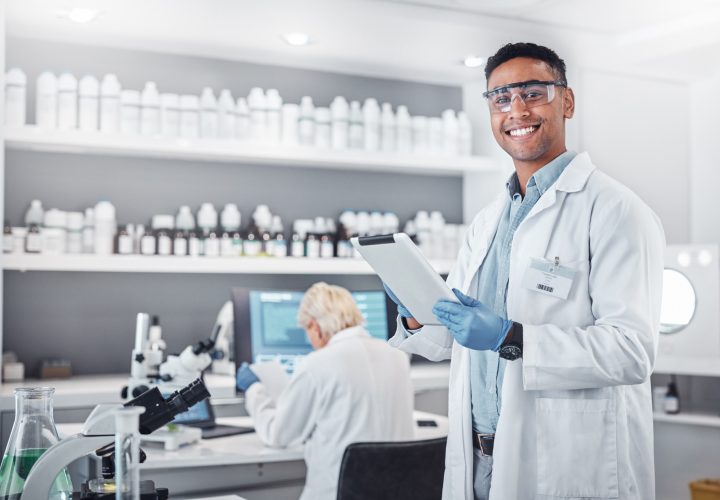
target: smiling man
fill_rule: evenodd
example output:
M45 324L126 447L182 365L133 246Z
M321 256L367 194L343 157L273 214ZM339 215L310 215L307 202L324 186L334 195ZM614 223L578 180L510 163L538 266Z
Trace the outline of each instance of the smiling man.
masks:
M449 398L449 429L443 497L452 500L603 499L643 500L655 498L650 377L656 353L662 288L664 233L659 219L634 193L596 168L587 153L568 152L565 142L565 121L573 117L575 97L567 82L564 61L551 49L526 42L503 46L486 64L487 98L494 138L514 161L515 171L501 196L478 214L468 230L456 264L448 279L459 302L439 301L433 311L443 326L420 325L395 297L400 317L392 345L432 360L451 359Z

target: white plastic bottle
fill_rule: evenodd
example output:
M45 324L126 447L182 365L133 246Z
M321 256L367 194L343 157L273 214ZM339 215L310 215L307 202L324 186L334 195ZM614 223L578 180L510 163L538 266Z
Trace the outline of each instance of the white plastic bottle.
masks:
M224 257L235 257L241 255L242 248L235 245L233 235L238 232L241 224L241 214L236 204L229 203L224 206L220 216L220 223L223 230L223 236L220 241L220 255Z
M97 78L91 75L85 75L79 80L78 128L83 131L97 131L99 127L100 87L99 82Z
M381 126L381 150L385 152L394 152L396 149L396 120L390 103L382 103Z
M10 126L24 126L26 123L26 106L27 84L27 78L24 72L18 68L12 68L6 73L5 90L5 117L4 124Z
M472 126L467 113L462 111L458 113L459 139L459 154L463 156L472 156L472 139L473 135Z
M217 137L220 139L231 139L235 138L236 122L235 101L229 89L222 89L219 96L218 103L218 124Z
M25 222L26 226L35 225L42 226L44 219L44 210L41 201L36 199L31 201L30 205L25 215Z
M67 245L67 213L61 210L55 209L50 209L44 213L43 227L41 232L44 242L43 253L56 255L65 253Z
M58 88L58 83L57 78L53 73L47 72L43 72L38 76L36 87L36 123L38 127L49 129L53 129L57 128Z
M412 152L412 124L410 115L406 106L401 105L397 107L396 118L396 138L397 140L396 145L397 152L406 154Z
M323 149L328 149L331 145L331 113L329 108L323 107L317 107L315 110L315 147Z
M363 113L359 101L353 101L350 103L349 132L349 149L364 149L364 134Z
M218 136L218 102L211 87L205 87L202 91L200 99L200 137L207 139L216 139Z
M218 222L218 215L212 203L206 202L201 205L197 215L197 222L198 226L202 232L202 255L214 257L215 256L219 256L219 241L216 235L214 239L210 238L211 233L214 233L217 228Z
M364 134L364 149L368 151L378 151L380 147L380 108L377 102L374 98L369 98L364 101L363 112Z
M241 97L237 99L236 108L236 138L241 141L249 141L251 137L251 129L249 109L246 98Z
M106 74L103 78L101 85L100 110L100 131L106 133L118 133L120 129L120 98L121 86L115 74Z
M179 137L187 139L197 139L200 133L199 114L199 108L200 102L198 96L194 95L182 95L180 99L180 122Z
M315 144L315 108L311 97L307 96L303 96L301 100L300 109L300 114L298 122L298 128L299 144L304 145L311 146Z
M174 216L167 214L159 214L152 217L152 228L156 236L156 251L157 255L166 256L172 255L172 250L174 223Z
M349 128L350 108L346 99L341 96L335 97L330 106L332 118L332 148L338 150L344 150L348 148L349 140Z
M426 153L430 150L429 143L428 118L424 116L412 116L412 121L413 153L423 154Z
M428 119L429 138L430 152L434 154L440 154L444 153L444 133L443 122L440 117L432 117Z
M94 222L94 208L86 208L83 220L82 239L82 253L87 254L93 254L95 251Z
M288 245L284 235L284 228L280 216L274 215L272 219L271 232L274 241L272 257L283 258L288 257Z
M72 130L77 129L78 83L76 77L69 73L62 73L58 80L58 128L64 130Z
M122 90L120 96L121 110L120 133L126 135L139 135L140 131L140 92L136 90Z
M444 146L444 153L450 156L457 156L459 153L459 123L454 111L450 109L448 109L442 112L443 128L443 132L444 138L443 142Z
M83 227L83 212L67 212L67 241L66 252L70 254L79 254L83 252L83 241L82 237Z
M155 82L147 81L142 92L141 101L142 106L141 111L141 135L151 137L159 135L160 131L160 96Z
M277 89L268 89L266 92L266 100L267 110L266 123L267 143L276 144L280 142L281 134L281 110L283 101Z
M267 141L267 100L263 88L255 87L251 89L248 98L248 103L250 114L250 131L251 141L255 143L263 143Z
M180 99L178 94L170 93L163 93L160 97L160 128L162 136L168 138L176 138L179 136L180 122Z
M115 207L108 201L99 201L94 208L94 250L96 254L103 255L112 255L114 248L115 235L117 227Z
M297 104L287 103L282 105L282 117L281 121L282 135L281 133L282 138L281 142L285 145L294 146L299 143L298 130L298 124L300 108Z

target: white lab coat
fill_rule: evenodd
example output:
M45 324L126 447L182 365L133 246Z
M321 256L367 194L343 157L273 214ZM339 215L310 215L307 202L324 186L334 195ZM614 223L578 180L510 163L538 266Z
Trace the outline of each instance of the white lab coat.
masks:
M490 500L619 498L625 500L654 500L653 428L650 379L657 348L665 239L660 220L634 193L595 168L586 152L575 157L552 187L547 190L518 228L512 244L507 304L508 317L524 325L524 358L507 363L502 390L502 410L497 426ZM390 344L435 360L451 358L449 397L449 429L443 499L472 500L473 454L468 350L455 342L444 327L427 326L412 336L400 325ZM479 213L469 228L448 284L472 295L477 290L477 273L494 235L507 196L505 192L497 200ZM522 279L532 257L553 260L557 255L561 264L578 270L567 301L523 288Z
M352 442L411 440L414 434L413 409L413 391L410 376L408 357L380 340L372 338L361 326L337 332L325 347L310 354L296 372L287 388L282 392L275 404L262 383L253 384L246 393L246 408L253 419L258 437L268 445L282 447L305 442L306 484L300 500L335 500L341 461L346 446Z

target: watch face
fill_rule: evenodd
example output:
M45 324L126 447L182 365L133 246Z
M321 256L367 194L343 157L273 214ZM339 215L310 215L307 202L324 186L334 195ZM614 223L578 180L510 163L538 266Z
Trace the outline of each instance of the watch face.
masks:
M522 351L520 347L514 344L510 344L502 347L499 351L499 356L504 359L511 360L519 359L522 355Z

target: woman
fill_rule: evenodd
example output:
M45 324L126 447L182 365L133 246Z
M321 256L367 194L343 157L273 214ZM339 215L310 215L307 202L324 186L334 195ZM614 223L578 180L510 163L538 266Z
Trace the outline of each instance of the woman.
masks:
M305 442L306 481L301 500L335 500L341 459L347 444L363 441L409 440L413 438L413 394L407 356L377 339L372 338L363 327L363 318L351 295L346 289L321 282L314 285L305 293L298 312L298 322L304 328L314 350L297 369L288 386L276 400L272 399L264 385L247 365L238 371L238 387L246 392L246 407L253 420L257 434L266 445L284 447Z

